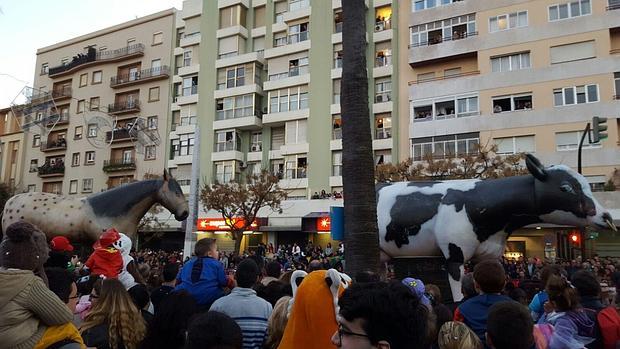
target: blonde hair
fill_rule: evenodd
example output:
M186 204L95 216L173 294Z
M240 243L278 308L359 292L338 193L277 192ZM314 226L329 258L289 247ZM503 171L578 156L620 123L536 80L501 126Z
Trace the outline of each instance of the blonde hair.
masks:
M134 304L121 282L116 279L105 279L102 283L98 301L86 318L80 329L80 333L102 324L107 324L110 347L116 349L122 345L128 349L136 349L144 338L146 333L146 325L140 312Z
M287 296L282 296L276 303L268 322L268 335L266 341L266 348L272 349L276 349L279 345L284 333L288 320L288 308L289 300L293 297Z
M464 324L460 322L449 321L449 322L444 323L439 331L438 338L438 345L440 349L482 349L482 343L476 334L468 327Z

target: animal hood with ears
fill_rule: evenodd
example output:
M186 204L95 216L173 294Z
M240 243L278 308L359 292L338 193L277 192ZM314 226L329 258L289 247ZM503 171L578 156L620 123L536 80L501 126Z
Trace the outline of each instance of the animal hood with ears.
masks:
M278 349L319 349L336 348L331 342L331 337L339 327L336 318L339 311L337 303L339 297L351 282L351 278L345 274L340 273L334 269L328 270L318 270L306 275L298 288L295 283L296 277L301 277L306 273L294 274L291 281L294 291L293 296L294 300L286 328Z
M120 251L123 256L128 256L130 253L132 246L132 242L130 238L125 234L123 233L119 233L120 237L120 238L113 243L113 245L116 249Z

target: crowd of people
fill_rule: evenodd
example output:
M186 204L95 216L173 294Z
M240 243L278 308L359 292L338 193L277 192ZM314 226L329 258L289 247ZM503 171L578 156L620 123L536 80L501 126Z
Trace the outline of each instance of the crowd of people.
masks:
M286 245L260 244L255 250L237 255L220 252L215 239L201 239L195 245L193 257L183 260L183 253L145 250L131 252L131 239L113 229L106 231L94 245L94 251L83 262L73 254L71 242L60 235L48 243L43 233L30 223L18 222L8 227L0 248L0 348L97 348L104 349L173 348L268 349L378 348L501 349L616 348L620 343L620 318L615 299L615 289L620 281L620 272L616 271L617 260L597 257L556 262L532 258L485 260L466 267L466 274L461 279L463 301L445 303L439 286L424 281L424 275L412 275L402 280L385 280L371 272L363 272L351 278L344 273L344 246Z

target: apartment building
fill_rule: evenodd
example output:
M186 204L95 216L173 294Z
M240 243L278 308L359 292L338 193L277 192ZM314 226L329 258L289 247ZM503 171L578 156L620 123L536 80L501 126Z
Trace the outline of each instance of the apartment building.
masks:
M222 0L205 2L189 0L184 2L177 24L177 46L174 50L175 74L173 78L172 130L170 134L170 155L167 166L183 184L189 184L194 138L194 124L199 125L201 137L200 152L201 179L224 182L266 169L278 175L281 187L289 191L291 205L306 205L302 210L289 209L285 224L272 215L265 230L272 240L275 229L280 242L292 233L294 239L307 240L307 235L301 234L302 218L316 210L329 211L328 201L320 208L306 203L315 193L340 193L342 189L342 168L341 117L339 101L342 70L342 1L304 0ZM389 0L367 1L367 27L370 119L376 163L389 162L398 157L398 135L392 131L398 128L398 81L393 68L398 62L398 32L396 27L398 2ZM254 234L251 240L267 239L262 234Z
M19 189L23 183L21 183L24 161L24 134L17 120L14 116L10 108L0 109L0 183L6 183Z
M435 0L416 0L401 3L400 28L409 28L409 33L400 37L399 47L408 47L408 57L399 63L400 72L408 85L400 90L401 99L409 99L409 105L399 104L401 123L410 127L398 129L401 136L410 140L399 144L401 152L407 152L416 161L430 155L437 158L474 152L478 144L486 146L497 145L499 154L512 154L518 152L532 152L546 164L563 164L576 168L578 143L586 123L596 116L609 118L609 140L592 144L586 139L583 151L583 172L594 191L603 190L605 182L611 179L620 185L619 113L620 75L620 2L613 0L598 1L584 0L565 1L487 0L477 1ZM538 228L530 245L536 245L537 252L545 250L547 243L568 246L560 230Z
M24 186L28 191L40 191L73 195L86 195L144 178L145 174L160 174L165 167L166 140L169 125L170 71L174 38L175 9L169 9L52 45L38 49L34 81L35 93L24 108L23 123L26 127Z

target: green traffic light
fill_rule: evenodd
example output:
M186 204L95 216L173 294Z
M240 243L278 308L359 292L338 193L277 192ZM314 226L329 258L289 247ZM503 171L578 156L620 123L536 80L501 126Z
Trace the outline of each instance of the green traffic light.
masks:
M600 141L608 138L608 136L607 132L605 132L607 129L607 118L595 116L592 120L592 143L597 143Z

